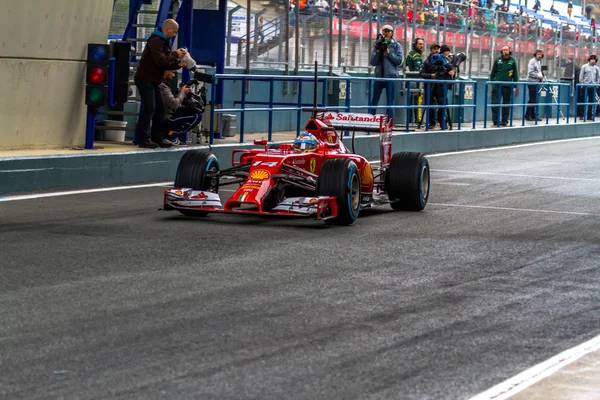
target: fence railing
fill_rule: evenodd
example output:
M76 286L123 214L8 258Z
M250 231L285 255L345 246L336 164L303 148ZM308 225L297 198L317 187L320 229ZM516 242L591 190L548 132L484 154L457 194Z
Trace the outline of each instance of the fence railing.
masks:
M556 107L556 124L560 123L559 117L562 112L561 107L566 107L566 121L568 124L570 113L571 85L567 83L547 82L520 82L490 81L485 83L484 122L484 128L487 128L488 114L488 109L491 107L495 108L497 117L493 122L495 125L500 126L502 122L508 122L507 126L513 126L514 107L522 107L521 125L525 126L526 107L534 107L534 112L535 124L538 124L539 106L545 106L545 116L546 124L548 124L552 109ZM522 103L515 103L515 98L519 96L516 89L519 87L528 88L535 85L538 100L544 97L544 101L531 101L527 102L527 95L530 90L522 90ZM509 88L509 102L505 102L503 88ZM505 108L509 108L509 114L508 121L505 121L503 117ZM488 97L489 88L496 89L497 95L494 95L494 89ZM565 89L567 102L561 102L562 95L565 95Z
M477 82L472 80L436 80L329 76L319 76L316 83L321 89L317 101L317 107L325 107L329 110L338 110L348 112L363 110L369 111L375 107L387 109L389 114L396 110L404 111L405 122L404 127L406 131L410 130L410 115L413 110L426 110L443 108L444 117L439 123L443 124L447 114L445 110L458 109L457 128L460 130L465 110L471 110L472 128L475 128L477 101ZM211 89L211 104L216 99L217 81L240 81L239 99L227 102L240 107L215 109L211 106L209 127L210 141L212 145L215 135L215 114L240 113L239 124L240 143L244 141L246 113L263 112L268 112L267 127L268 141L272 141L273 125L273 112L296 112L296 133L299 134L302 127L302 109L313 106L313 102L303 101L303 93L309 93L305 87L308 83L314 92L314 77L304 76L255 75L231 74L215 74L213 78L213 83ZM386 96L387 104L374 106L371 102L374 85L376 81L390 82L406 94L404 104L392 104L391 99ZM296 102L275 102L274 87L276 81L281 81L294 85ZM247 87L252 82L263 82L269 85L268 99L247 100ZM432 85L442 85L444 93L442 104L431 104L430 94L432 89ZM367 103L359 104L352 101L352 91L361 90L355 86L362 83L368 99ZM411 92L413 85L420 86L424 99L423 103L415 104ZM338 93L343 91L343 104L328 104L327 100L334 90ZM448 104L447 89L453 84L454 92L461 93L458 97L458 104ZM472 85L473 100L472 104L465 103L464 94L466 85ZM425 111L425 131L429 129L429 113Z

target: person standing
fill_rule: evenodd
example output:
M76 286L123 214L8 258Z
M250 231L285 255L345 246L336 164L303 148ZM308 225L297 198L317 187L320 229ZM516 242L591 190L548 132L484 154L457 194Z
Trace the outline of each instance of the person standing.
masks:
M582 84L596 85L600 81L599 72L600 72L596 65L597 59L597 55L590 55L588 62L582 66L579 75L579 83ZM586 86L580 87L579 98L579 103L595 103L596 101L594 94L597 93L594 86ZM587 120L591 120L593 112L593 105L584 105L580 110L580 120L584 121L584 111L587 107ZM587 100L586 97L586 91L587 93Z
M490 81L515 82L519 81L517 63L513 57L509 45L504 45L501 50L501 55L495 59L490 76ZM502 104L510 104L512 88L512 85L504 84L494 84L492 90L491 104L499 104L499 94L501 94ZM510 109L506 106L502 108L502 119L499 124L507 127ZM494 126L498 126L498 121L499 107L492 107L492 117Z
M535 51L534 56L528 63L528 69L527 82L541 82L543 79L543 74L541 68L541 61L544 56L543 51L539 49ZM541 86L529 84L528 86L529 96L529 104L525 116L525 120L530 121L535 121L536 116L535 115L536 104L538 103L538 90ZM538 118L538 122L543 119Z
M437 43L430 46L430 54L422 65L420 72L420 77L424 79L435 80L450 80L455 74L454 68L448 63L443 54L440 54L440 47ZM429 108L429 130L436 126L436 117L441 129L445 131L447 122L444 113L446 109L447 91L448 83L433 83L426 86L429 88L429 102L425 103L429 106L433 105L434 100L438 107L437 110L433 108Z
M162 124L165 112L165 106L159 86L163 80L165 71L179 69L181 65L179 59L184 57L186 51L182 49L171 51L171 41L177 34L179 27L178 23L172 19L166 19L161 27L154 30L150 36L143 52L134 78L141 100L141 109L138 130L138 145L142 148L171 147L172 143L163 136Z
M375 44L370 57L370 65L375 67L374 76L377 78L398 78L398 69L403 60L403 53L401 44L394 40L393 35L393 26L386 24L381 29L382 37ZM370 113L375 114L377 105L381 96L382 90L387 89L387 98L388 104L394 105L394 81L375 81L373 87L373 92L371 104L372 108ZM392 118L393 114L392 108L387 110L388 118Z
M409 72L418 73L420 70L423 63L422 57L424 48L424 39L420 38L415 38L412 42L412 48L405 60L405 64ZM419 104L419 98L423 90L419 88L420 83L412 83L411 87L419 89L416 93L411 91L410 101L412 106ZM409 117L409 123L417 122L419 119L419 108L415 108L411 110Z

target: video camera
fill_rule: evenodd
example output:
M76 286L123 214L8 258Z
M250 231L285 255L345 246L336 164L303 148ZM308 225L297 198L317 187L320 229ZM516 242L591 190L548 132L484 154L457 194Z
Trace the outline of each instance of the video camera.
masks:
M387 49L390 42L391 44L391 39L389 38L385 38L382 34L378 34L376 40L374 44L374 48L375 50L381 52L385 52Z
M460 52L462 53L453 54L449 54L447 60L450 64L455 69L456 73L457 76L460 71L460 65L464 62L466 61L467 57L464 53Z
M192 74L192 78L191 80L187 82L186 87L191 87L192 85L196 85L200 82L208 83L212 83L213 81L213 75L202 72L198 70L198 66L195 66L189 69Z

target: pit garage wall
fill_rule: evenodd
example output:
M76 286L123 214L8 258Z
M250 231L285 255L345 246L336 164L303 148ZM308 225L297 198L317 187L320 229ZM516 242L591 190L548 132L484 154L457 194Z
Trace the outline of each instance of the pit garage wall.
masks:
M0 23L0 149L58 147L82 145L85 141L86 108L84 104L85 88L85 66L87 43L106 43L114 0L22 0L16 1L2 0L1 4Z

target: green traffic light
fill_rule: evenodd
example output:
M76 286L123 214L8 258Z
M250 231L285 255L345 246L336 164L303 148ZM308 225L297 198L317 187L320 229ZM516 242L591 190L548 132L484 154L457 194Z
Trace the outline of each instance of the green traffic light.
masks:
M104 98L104 92L102 89L98 88L90 88L88 96L89 102L93 103L97 103L101 102Z

